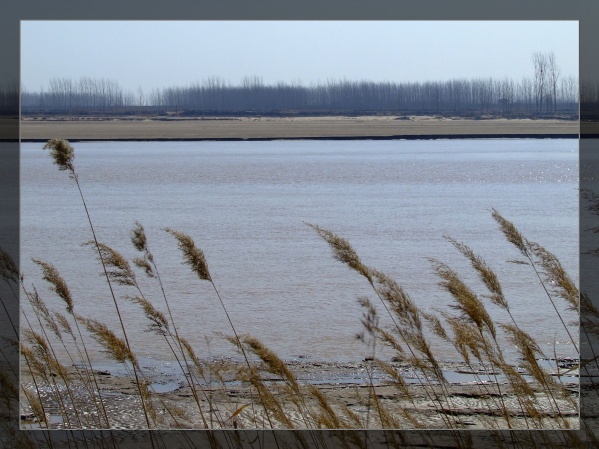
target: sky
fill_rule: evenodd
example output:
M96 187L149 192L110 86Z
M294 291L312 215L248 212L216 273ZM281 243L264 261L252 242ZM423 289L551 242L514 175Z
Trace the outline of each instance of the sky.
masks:
M259 76L266 85L281 82L309 85L331 80L415 82L484 77L520 79L533 75L532 54L536 52L553 52L563 77L578 76L578 21L21 21L21 82L24 89L31 91L47 90L51 79L64 77L76 80L84 77L114 79L126 90L133 91L169 87L184 87L216 76L231 84L239 84L245 76Z

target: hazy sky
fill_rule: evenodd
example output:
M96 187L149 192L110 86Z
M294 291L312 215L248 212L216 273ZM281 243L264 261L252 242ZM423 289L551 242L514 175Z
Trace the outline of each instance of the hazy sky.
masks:
M365 80L402 82L484 77L520 79L533 73L531 58L534 51L546 52L553 51L563 76L578 76L578 22L572 21L185 21L22 21L21 26L21 78L23 86L29 90L47 88L50 78L65 77L77 80L82 76L115 80L128 90L183 86L217 76L232 84L238 84L244 76L260 76L266 84L298 81L305 85L331 79Z

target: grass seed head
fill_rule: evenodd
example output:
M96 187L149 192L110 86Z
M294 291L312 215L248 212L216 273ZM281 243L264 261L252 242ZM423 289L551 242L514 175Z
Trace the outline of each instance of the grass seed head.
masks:
M104 324L96 320L79 317L78 318L86 327L93 336L106 350L109 357L121 363L130 362L137 367L137 359L124 340L118 337Z
M514 224L504 218L499 212L492 208L492 216L495 220L500 226L501 230L508 241L514 245L523 255L528 257L529 254L527 241L520 233Z
M343 263L366 278L372 284L372 277L369 269L361 261L351 244L345 239L329 231L318 226L307 223L305 223L317 232L319 236L327 242L331 248L335 259Z
M83 244L96 247L99 251L100 257L106 267L106 272L110 279L121 285L136 286L136 280L135 273L132 269L128 261L117 251L105 244L98 242L91 241Z
M493 303L505 310L509 310L509 305L503 293L500 283L496 274L486 263L483 259L475 254L470 247L457 241L450 237L446 237L447 240L453 244L456 249L466 257L470 262L472 266L477 272L480 278L491 293L489 297Z
M183 252L184 258L184 263L188 264L201 280L205 280L212 281L205 256L201 249L197 248L192 238L187 234L168 228L163 229L176 238L178 242L179 249Z
M147 238L143 226L137 221L135 221L135 226L131 233L131 241L134 246L138 251L142 252L147 250Z
M144 256L144 258L137 258L133 259L133 262L136 266L144 271L148 277L154 278L155 277L154 271L148 258Z
M460 278L456 272L443 263L435 259L429 259L431 262L436 273L441 279L439 285L449 292L453 297L456 303L449 306L462 312L464 318L468 319L475 324L481 331L485 327L489 330L495 339L496 332L494 323L483 304L475 293Z
M531 242L530 247L534 255L538 258L543 269L547 280L557 294L567 301L571 310L578 311L580 304L580 294L578 289L570 277L564 269L556 256L537 243Z
M130 298L134 303L139 304L142 308L146 316L153 324L158 333L162 334L168 331L168 321L163 313L158 310L154 307L152 303L145 298L140 296L136 296L131 298Z
M44 145L43 149L51 149L50 153L55 163L59 168L59 170L68 170L74 173L74 168L73 161L75 156L73 148L67 140L61 139L51 139Z
M50 283L53 287L53 291L66 303L66 309L70 314L73 310L74 304L69 287L56 268L51 264L38 259L33 259L33 261L41 267L43 271L43 279Z

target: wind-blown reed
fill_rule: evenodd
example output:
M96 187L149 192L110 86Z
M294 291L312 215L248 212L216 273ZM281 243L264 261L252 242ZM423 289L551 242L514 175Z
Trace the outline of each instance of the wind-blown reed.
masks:
M225 336L243 356L242 363L228 365L208 360L206 348L181 336L170 309L170 296L164 287L143 226L136 222L130 234L132 246L142 255L129 261L119 252L98 240L90 217L93 241L85 243L96 251L107 284L120 284L126 293L121 297L110 290L122 326L116 330L97 318L75 314L77 300L53 263L35 259L52 293L66 306L66 316L48 307L35 288L29 289L21 281L21 288L32 307L32 320L26 312L21 354L32 383L22 384L22 409L29 409L40 429L51 428L48 409L52 399L59 402L64 428L110 428L117 419L106 406L108 399L100 387L86 345L89 337L99 342L110 358L130 369L140 416L148 429L173 428L234 429L236 437L224 438L226 447L246 447L237 439L242 432L258 429L309 429L312 433L295 433L293 444L297 447L326 447L316 429L422 429L432 427L449 430L448 437L455 448L474 447L463 416L476 416L478 427L492 429L567 429L577 425L578 400L558 376L551 376L538 361L545 356L524 323L515 320L497 273L465 244L448 237L448 242L467 260L487 290L479 293L446 263L431 258L431 267L454 302L449 309L423 311L394 278L364 263L347 239L319 226L307 224L331 248L334 258L368 281L372 295L357 298L363 310L359 337L366 345L364 389L356 388L356 404L343 402L325 388L299 380L292 367L256 337L242 333L243 323L234 323L210 273L206 256L189 235L171 228L163 229L176 240L184 262L200 280L210 282L229 322L233 336ZM138 323L124 323L117 306L123 299L139 306L151 330L168 344L196 407L186 409L152 389L151 383L127 337L126 329ZM558 313L555 303L560 297L570 308L591 307L554 255L536 243L530 242L495 209L491 212L505 238L525 256L532 272L546 288L548 299ZM470 410L448 380L439 354L433 352L432 338L438 338L450 343L464 366L468 366L479 383L472 390L479 406ZM73 162L74 150L67 141L53 140L46 144L60 170L70 171L85 203ZM59 347L68 348L63 338L68 335L85 366L72 370L56 355ZM164 301L166 313L153 303L138 282L136 270L148 276ZM518 347L525 373L508 363L503 355L500 336ZM0 250L0 273L4 281L15 283L18 279L16 268L6 253ZM340 433L337 440L345 447L367 447L368 434ZM487 309L485 299L509 313L510 323L494 321ZM379 346L385 344L393 350L393 361L380 359ZM249 394L236 397L229 382L238 382ZM416 385L409 384L402 370L407 366L416 374ZM389 433L388 446L400 447L402 436ZM161 434L153 432L151 438L154 447L165 447ZM208 431L205 439L213 448L224 446ZM84 400L77 395L77 386L83 384L89 393ZM87 446L109 447L108 442L90 439ZM376 369L386 375L384 382L376 383L373 376ZM573 447L584 447L571 435L566 440ZM434 448L434 438L428 435L426 444ZM78 402L93 399L94 407ZM275 444L283 448L283 442L275 438ZM573 347L578 351L577 341L572 337ZM379 316L379 303L386 313Z

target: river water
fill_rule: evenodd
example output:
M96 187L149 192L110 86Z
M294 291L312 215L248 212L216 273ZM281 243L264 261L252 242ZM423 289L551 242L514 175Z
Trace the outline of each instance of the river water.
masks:
M378 268L396 279L423 311L451 311L452 297L440 288L429 258L435 258L454 268L480 295L487 293L466 261L443 236L450 236L467 244L497 272L517 323L535 337L548 356L576 356L575 352L531 267L507 262L523 258L504 238L491 215L492 207L514 223L527 239L540 243L557 256L578 285L578 140L497 139L493 140L378 141L168 142L74 142L76 169L99 240L114 247L128 258L138 257L128 238L136 219L144 224L179 331L191 342L200 356L237 356L230 343L217 333L232 334L212 285L197 278L183 262L175 240L162 229L168 227L190 234L206 256L212 278L239 333L252 333L284 358L307 357L316 360L361 360L372 352L354 336L361 331L359 297L369 297L377 307L382 325L390 324L367 281L334 259L327 245L306 223L317 224L349 240L366 265ZM39 143L23 143L21 157L21 261L27 287L35 285L52 309L65 310L41 279L40 270L30 259L36 257L55 264L73 292L76 313L98 319L118 331L113 303L91 248L80 244L93 238L74 181L52 164L50 156ZM129 337L138 354L168 361L169 353L161 338L147 331L148 324L138 306L120 298ZM145 295L162 311L167 311L158 285L139 272ZM558 299L556 304L577 339L577 315ZM441 359L456 359L448 344L434 340L431 345ZM508 322L506 315L489 303L489 312L499 322ZM506 342L503 349L509 357L516 358L516 350ZM383 357L391 357L393 352L379 344L377 351ZM119 286L119 298L136 293ZM94 350L99 361L107 358L100 350Z

